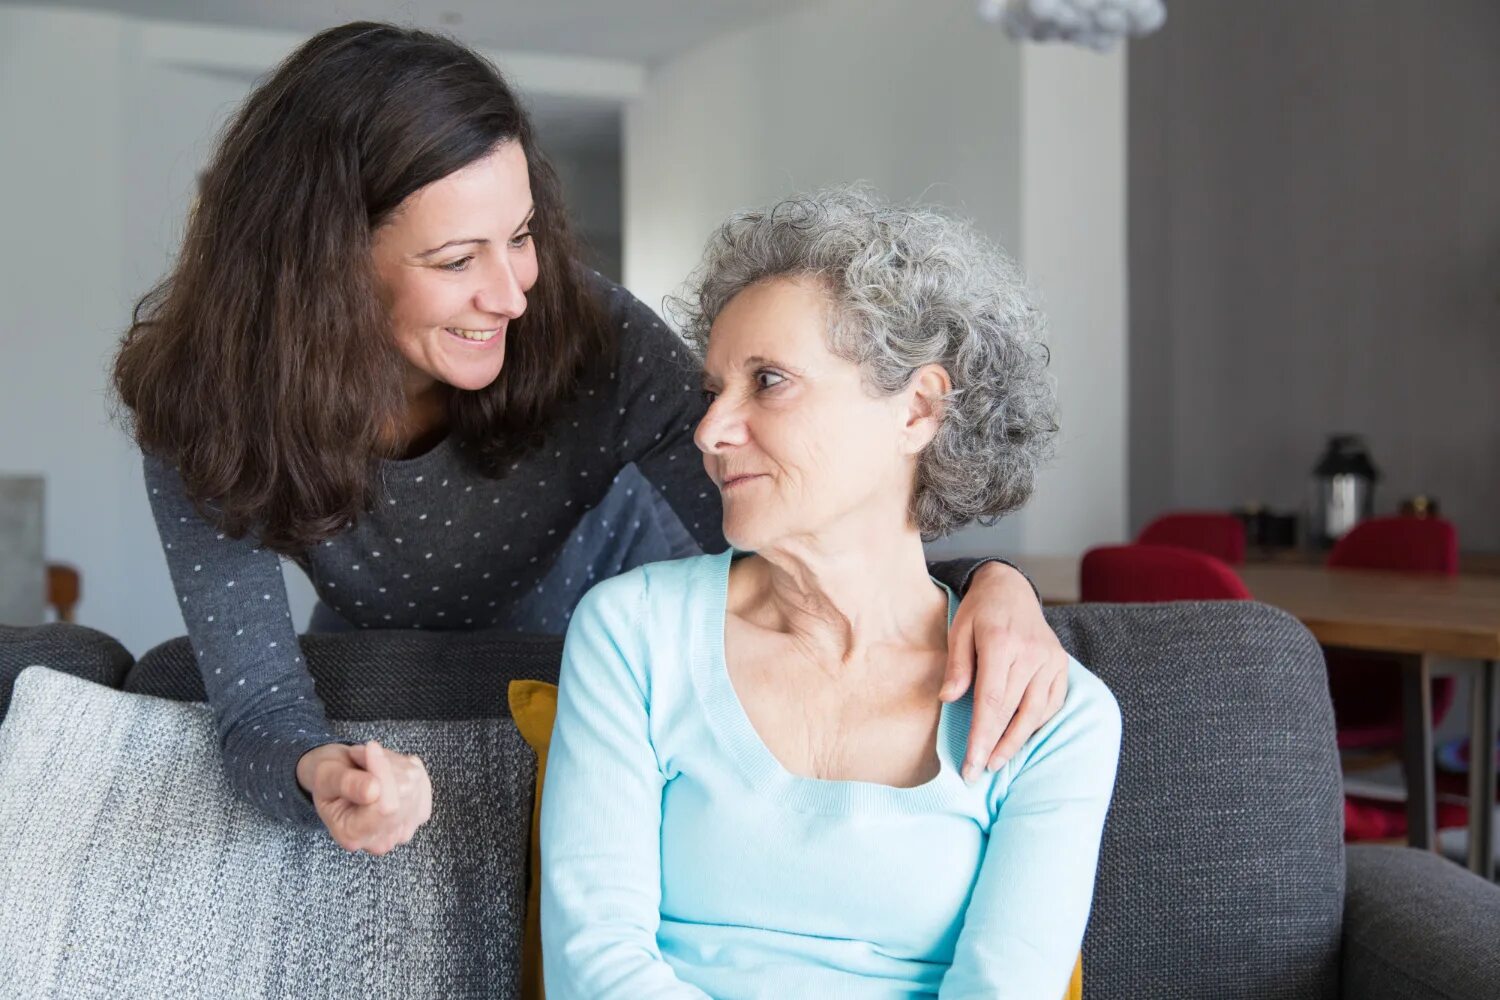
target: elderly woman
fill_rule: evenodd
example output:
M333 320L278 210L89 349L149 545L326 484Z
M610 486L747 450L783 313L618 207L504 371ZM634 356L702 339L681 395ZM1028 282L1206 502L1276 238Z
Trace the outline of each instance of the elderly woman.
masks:
M580 604L569 628L543 803L542 947L549 1000L580 998L1062 997L1083 935L1121 735L1118 708L1102 682L1071 661L1064 707L999 770L965 780L961 768L972 701L939 699L955 595L927 574L922 541L1017 509L1027 497L1055 426L1037 320L1014 265L970 229L932 213L886 208L859 190L840 190L734 216L718 231L679 311L703 358L708 410L695 431L708 473L722 493L726 553L646 566L596 586Z

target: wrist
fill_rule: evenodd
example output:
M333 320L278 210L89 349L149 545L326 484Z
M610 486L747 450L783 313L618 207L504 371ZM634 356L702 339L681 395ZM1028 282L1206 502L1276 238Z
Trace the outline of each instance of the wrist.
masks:
M974 569L971 576L971 583L982 581L989 584L1021 586L1029 591L1030 586L1025 576L1011 564L991 558Z
M970 573L966 586L966 591L972 589L974 585L983 582L986 588L993 586L1002 590L1006 595L1024 593L1029 595L1039 607L1043 604L1040 593L1027 575L1011 563L998 559L989 559L974 568Z

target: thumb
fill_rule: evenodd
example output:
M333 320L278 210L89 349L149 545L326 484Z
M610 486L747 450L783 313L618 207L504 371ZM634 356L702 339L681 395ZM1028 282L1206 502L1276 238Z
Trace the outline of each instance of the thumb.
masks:
M351 767L344 772L340 787L340 796L358 805L367 805L377 800L380 794L380 782L366 771Z

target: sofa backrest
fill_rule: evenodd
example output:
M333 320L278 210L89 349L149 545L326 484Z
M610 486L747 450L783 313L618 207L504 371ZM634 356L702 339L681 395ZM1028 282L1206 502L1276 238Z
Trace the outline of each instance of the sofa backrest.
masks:
M1321 649L1300 624L1280 611L1248 601L1143 605L1084 605L1048 610L1048 619L1069 651L1110 685L1123 711L1124 737L1119 778L1103 841L1094 907L1084 951L1089 994L1106 997L1329 998L1336 996L1344 878L1341 784ZM371 632L304 636L302 648L332 717L343 719L477 719L505 717L507 683L520 676L555 681L561 640L478 633ZM187 642L179 638L145 654L126 680L127 690L186 699L203 696Z
M510 680L527 679L557 683L562 647L561 637L520 635L497 632L438 632L403 630L372 630L368 631L306 635L299 638L304 656L330 718L338 720L409 719L440 721L509 717L507 690ZM187 637L180 637L161 644L145 653L125 677L123 687L127 691L184 701L202 701L206 693Z
M16 676L28 666L43 665L112 688L120 686L133 662L133 657L117 640L96 630L68 622L25 627L0 625L0 721L6 716Z
M1330 1000L1337 996L1344 874L1341 781L1322 651L1304 627L1281 611L1249 601L1141 605L1083 605L1048 610L1048 619L1069 651L1110 685L1122 710L1124 733L1118 781L1104 836L1094 906L1083 952L1088 994L1104 997Z

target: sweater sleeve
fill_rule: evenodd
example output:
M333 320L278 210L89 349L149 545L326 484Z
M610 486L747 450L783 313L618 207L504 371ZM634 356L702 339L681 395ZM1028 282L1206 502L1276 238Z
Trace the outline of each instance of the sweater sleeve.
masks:
M990 562L996 562L1017 570L1030 584L1039 604L1041 603L1040 593L1035 584L1023 571L1008 560L998 557L967 557L928 563L929 574L944 584L961 597L966 594L975 572L982 566Z
M998 800L978 878L965 914L952 965L940 984L941 1000L1035 1000L1063 996L1083 938L1091 905L1102 830L1114 786L1122 727L1117 703L1101 680L1070 659L1068 696L1062 709L995 778Z
M321 823L311 801L296 781L295 768L303 752L334 741L299 646L278 555L260 547L253 535L233 540L197 512L176 470L154 456L147 456L144 463L149 499L192 648L219 733L225 773L237 793L270 816L308 827Z
M643 475L663 497L694 540L707 552L721 552L727 544L722 534L722 508L719 494L704 470L703 459L693 440L694 430L706 410L702 394L700 367L691 350L645 305L621 287L611 289L609 306L619 342L617 409L621 423L615 438L619 465L635 462Z
M708 995L679 980L657 946L661 896L660 832L664 776L649 735L649 691L639 633L645 582L638 570L604 582L587 593L573 614L565 640L556 719L548 753L541 817L542 869L541 914L545 987L549 1000L706 1000Z

